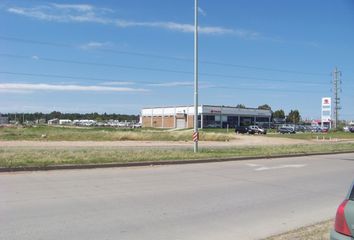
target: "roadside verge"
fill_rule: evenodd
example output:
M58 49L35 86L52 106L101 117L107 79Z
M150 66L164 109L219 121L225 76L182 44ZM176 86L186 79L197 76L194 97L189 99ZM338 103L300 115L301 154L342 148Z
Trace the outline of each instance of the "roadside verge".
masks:
M107 168L118 167L128 167L149 166L168 165L189 164L208 163L217 162L240 161L260 159L273 159L293 157L302 157L307 156L326 155L341 154L350 153L354 153L354 150L350 150L348 151L341 151L309 153L287 154L278 155L258 156L237 157L219 158L193 159L176 160L156 161L127 162L123 163L110 163L70 164L51 165L43 166L27 166L5 167L0 167L0 172L6 172L29 171L41 171L56 170L79 169Z

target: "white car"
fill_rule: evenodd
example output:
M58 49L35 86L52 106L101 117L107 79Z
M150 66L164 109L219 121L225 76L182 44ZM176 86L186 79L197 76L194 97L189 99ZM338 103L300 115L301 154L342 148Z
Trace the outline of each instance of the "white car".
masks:
M252 133L261 134L266 134L267 132L266 130L255 125L251 125L250 127L249 125L249 129Z
M140 123L136 123L132 125L132 128L141 128L142 126L142 124Z

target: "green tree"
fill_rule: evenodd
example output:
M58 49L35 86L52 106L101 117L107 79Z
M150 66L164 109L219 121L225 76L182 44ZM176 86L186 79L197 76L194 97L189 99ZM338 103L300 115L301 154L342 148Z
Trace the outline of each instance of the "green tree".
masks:
M276 110L273 114L273 118L279 118L284 119L285 118L285 114L284 110L280 109L278 110Z
M286 121L291 123L298 124L300 122L301 118L301 116L298 110L291 110L286 119Z
M271 108L268 104L264 104L259 106L258 105L258 109L267 110L271 110Z
M247 107L243 104L237 104L236 107L239 108L245 108Z

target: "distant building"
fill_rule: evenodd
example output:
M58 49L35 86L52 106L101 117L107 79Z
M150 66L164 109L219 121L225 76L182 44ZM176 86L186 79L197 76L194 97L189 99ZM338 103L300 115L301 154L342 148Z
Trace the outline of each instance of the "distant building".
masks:
M97 123L97 121L93 120L85 119L81 119L83 120L75 120L71 123L74 125L79 126L95 126Z
M249 125L258 125L266 127L270 127L272 111L253 108L240 108L228 106L198 105L198 122L199 128L204 128L213 127L224 128L228 127L233 128L236 126ZM194 106L180 106L178 107L167 107L145 108L141 110L141 120L143 127L168 128L192 128L194 123Z
M35 120L35 124L45 124L46 122L47 121L43 118Z
M72 124L72 120L68 119L60 119L59 121L59 125L71 125Z
M59 119L57 118L52 119L48 120L48 125L58 125L59 123Z
M9 121L8 117L2 116L0 113L0 125L3 124L8 124L9 122Z

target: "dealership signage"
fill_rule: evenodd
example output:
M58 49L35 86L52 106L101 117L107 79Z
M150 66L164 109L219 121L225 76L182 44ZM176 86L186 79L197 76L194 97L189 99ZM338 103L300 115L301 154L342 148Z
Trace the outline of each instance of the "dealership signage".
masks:
M321 124L323 127L323 123L327 123L331 124L332 115L331 104L331 98L329 97L326 97L322 98L321 116Z

